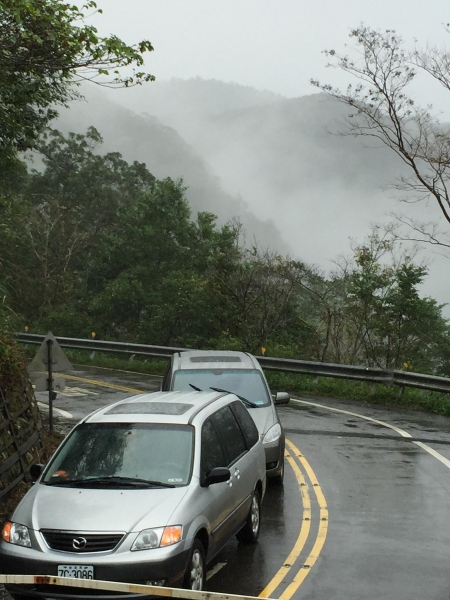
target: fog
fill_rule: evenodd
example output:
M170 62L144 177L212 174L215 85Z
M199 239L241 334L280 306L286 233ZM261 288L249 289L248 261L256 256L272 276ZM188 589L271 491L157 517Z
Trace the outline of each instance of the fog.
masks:
M318 266L326 272L333 268L333 262L339 254L351 255L350 239L363 241L370 231L370 225L388 223L392 211L401 212L419 219L439 221L440 215L434 204L406 204L399 202L391 185L405 168L392 152L383 147L370 147L367 140L339 135L344 130L343 121L348 113L347 108L321 93L294 99L244 86L196 78L188 81L176 80L123 90L106 91L85 87L86 102L75 102L69 111L62 111L57 127L65 131L83 132L91 123L98 128L105 140L103 151L120 151L127 160L141 160L158 177L184 178L194 217L198 210L207 210L219 216L219 224L236 217L244 223L248 241L255 237L259 244ZM417 259L428 262L430 274L423 287L423 292L446 304L448 297L448 260L427 246Z

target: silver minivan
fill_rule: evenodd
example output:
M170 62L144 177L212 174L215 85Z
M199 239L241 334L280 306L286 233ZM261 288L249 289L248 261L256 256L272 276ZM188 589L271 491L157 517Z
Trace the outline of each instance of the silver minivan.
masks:
M238 395L248 409L260 433L265 451L267 476L274 483L282 485L284 477L284 461L285 435L274 405L288 404L291 398L287 392L278 392L273 398L262 368L257 360L252 354L236 351L208 350L193 350L173 353L162 383L162 390L188 390L192 389L205 390L225 390Z
M260 505L265 493L266 479L264 451L257 429L242 402L234 395L215 391L203 392L187 392L155 393L135 396L103 408L86 417L68 436L45 468L35 466L33 470L39 477L3 529L0 547L0 571L6 574L53 575L169 586L200 590L204 586L207 564L234 535L243 542L257 542L260 528ZM57 592L67 597L78 597L77 590L10 585L8 590L16 598L32 595L50 597Z

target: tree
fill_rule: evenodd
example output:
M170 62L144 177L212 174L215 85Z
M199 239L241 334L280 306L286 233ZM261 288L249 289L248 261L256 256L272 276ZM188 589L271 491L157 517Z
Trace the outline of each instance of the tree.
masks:
M430 243L450 247L450 142L450 127L441 123L433 113L431 105L425 109L417 105L408 91L420 71L440 82L445 88L450 90L450 54L444 50L428 49L424 51L406 49L402 38L393 30L380 31L361 26L351 32L350 37L356 41L355 57L349 57L332 50L324 52L331 60L331 66L336 66L356 79L356 84L350 83L345 92L313 79L311 83L353 109L346 123L347 128L344 134L371 138L381 142L398 156L407 167L409 175L399 178L395 187L405 194L402 199L412 201L432 199L438 207L445 228L443 237L439 235L439 229L432 223L426 224L420 223L412 216L401 217L401 221L412 229L412 233L409 237Z
M89 301L88 310L96 321L96 328L107 336L138 340L144 343L185 346L205 346L210 338L218 337L223 313L227 313L223 295L218 290L217 282L219 275L228 272L235 258L234 233L229 227L216 228L214 215L200 213L195 221L191 219L190 209L182 182L168 179L155 182L154 188L138 196L134 202L119 209L115 228L101 234L95 255L87 266L85 297Z
M430 298L420 296L418 289L427 273L425 266L414 264L413 257L406 252L396 253L394 244L375 227L366 241L354 248L354 260L341 262L341 272L335 274L335 281L341 281L334 304L335 308L331 325L329 352L336 361L351 364L361 364L389 369L400 369L406 363L421 372L440 372L443 353L450 331L448 323L442 315L442 307Z
M155 79L152 75L139 71L122 77L119 72L122 67L143 66L143 53L154 49L147 39L131 47L116 36L101 37L94 26L85 24L86 11L96 11L96 2L89 0L81 9L60 0L0 0L0 167L10 167L14 162L17 152L34 148L42 131L57 114L55 105L63 105L78 95L73 85L82 80L95 81L101 85L120 86L130 86Z
M153 188L155 179L142 163L127 164L118 153L109 153L103 156L93 153L102 143L101 135L91 126L85 135L72 133L65 137L57 131L50 131L39 148L45 168L43 172L22 173L20 178L13 178L0 200L0 278L16 311L34 323L49 309L62 304L76 292L96 245L99 234L115 228L119 209L132 204L140 194Z

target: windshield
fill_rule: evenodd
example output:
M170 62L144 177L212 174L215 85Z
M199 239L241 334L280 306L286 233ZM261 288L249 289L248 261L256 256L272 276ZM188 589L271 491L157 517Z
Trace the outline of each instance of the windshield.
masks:
M266 386L260 372L255 369L183 369L175 372L172 387L172 391L192 391L192 386L196 386L202 390L206 391L212 388L219 388L227 390L243 397L255 404L259 406L268 406L270 403L270 397Z
M93 485L123 487L154 487L159 481L163 487L186 485L190 479L193 448L193 428L188 426L118 423L82 424L74 430L58 453L49 464L43 482L49 485Z

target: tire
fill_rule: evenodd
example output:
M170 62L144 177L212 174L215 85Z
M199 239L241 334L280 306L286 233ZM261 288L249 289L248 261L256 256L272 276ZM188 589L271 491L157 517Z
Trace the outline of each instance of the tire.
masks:
M203 590L206 579L206 566L205 553L203 545L199 539L195 539L191 551L183 583L183 587L190 590L199 591Z
M280 487L281 486L283 486L284 482L284 472L285 468L284 463L284 458L283 456L280 472L276 475L270 478L269 481L272 485Z
M245 525L238 533L236 537L240 541L244 543L250 543L255 544L257 541L259 536L261 523L261 512L260 508L261 506L260 493L255 489L252 499L249 513Z

